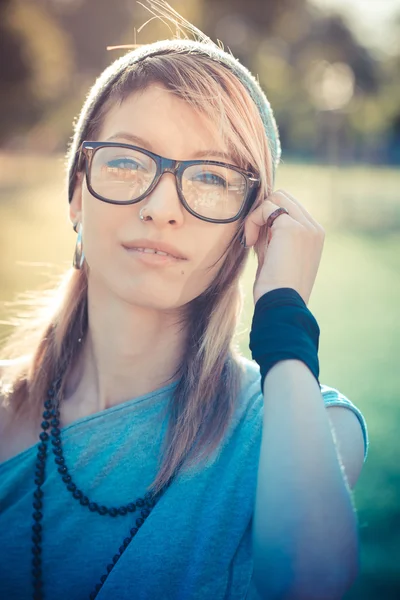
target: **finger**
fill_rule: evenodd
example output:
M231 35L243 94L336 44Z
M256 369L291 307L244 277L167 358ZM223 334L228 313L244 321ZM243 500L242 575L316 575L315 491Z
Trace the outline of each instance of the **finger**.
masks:
M303 213L305 217L309 219L310 221L315 227L320 228L322 227L312 216L298 200L291 194L285 190L279 190L280 193L282 193L295 204L296 204Z
M301 204L292 197L289 196L286 192L282 190L278 190L272 194L271 200L275 202L288 210L290 215L294 218L300 223L307 227L315 227L315 225L311 219L309 213L301 205Z
M269 216L276 210L281 207L267 198L259 206L248 215L245 225L246 247L253 246L259 238L260 234L268 234L268 242L271 236L271 228L266 229L266 224ZM290 225L293 226L293 221L295 221L289 214L283 214L278 217L280 221L279 226L286 226ZM300 222L296 224L300 227ZM275 222L274 220L273 226L275 226Z

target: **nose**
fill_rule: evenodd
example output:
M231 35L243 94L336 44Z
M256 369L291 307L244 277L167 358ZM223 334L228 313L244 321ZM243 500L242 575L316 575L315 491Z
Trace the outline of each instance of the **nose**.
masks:
M174 190L178 197L177 186L177 181L175 171L172 167L169 167L164 169L157 184L153 190L152 195L159 187L164 193L168 191L172 192Z
M165 167L163 171L163 175L165 173L170 173L174 175L175 177L176 168L170 167Z
M158 215L170 220L176 220L183 212L183 207L181 204L177 189L177 183L174 169L171 167L167 167L164 171L152 192L147 197L147 213L150 212L153 217Z

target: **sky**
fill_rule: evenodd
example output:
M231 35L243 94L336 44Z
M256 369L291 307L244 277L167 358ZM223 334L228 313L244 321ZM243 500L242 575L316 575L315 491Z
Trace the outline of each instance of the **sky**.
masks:
M400 25L397 29L397 34L392 26L395 16L400 18L400 0L309 0L315 5L322 9L338 11L342 13L351 27L362 42L374 49L390 53L398 51L400 43Z

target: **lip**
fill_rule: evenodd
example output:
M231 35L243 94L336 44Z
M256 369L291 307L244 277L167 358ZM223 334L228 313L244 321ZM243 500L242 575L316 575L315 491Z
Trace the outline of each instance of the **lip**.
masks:
M155 240L147 239L141 238L143 239L133 240L128 242L124 242L123 245L126 249L130 250L140 248L150 248L164 252L168 253L172 258L183 260L187 260L177 248L167 243ZM157 259L158 258L169 258L165 257L155 255ZM149 256L154 256L150 254L149 254Z
M170 255L166 256L159 255L152 253L146 253L135 248L125 248L126 251L132 256L146 264L152 266L166 266L176 264L184 259L176 258Z

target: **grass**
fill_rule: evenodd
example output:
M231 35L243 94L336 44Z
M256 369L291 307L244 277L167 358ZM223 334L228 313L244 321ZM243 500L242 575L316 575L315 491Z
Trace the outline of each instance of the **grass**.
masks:
M277 185L293 193L324 227L327 233L322 260L309 305L320 326L320 381L339 389L361 409L367 421L370 439L370 453L354 492L358 515L361 540L361 575L346 596L346 600L398 599L400 595L400 578L398 567L400 540L399 515L400 472L398 468L398 424L400 420L400 312L400 204L398 197L400 174L394 170L357 167L344 169L283 165L278 174ZM2 305L15 299L17 293L45 288L50 278L62 273L71 263L76 236L68 220L66 193L61 158L26 157L21 161L9 155L0 158L0 218L2 223L0 273L2 284L0 291L0 336L5 337L11 329L5 323L10 308ZM256 268L256 258L251 254L243 280L245 296L244 310L238 332L238 342L244 354L251 358L248 346L250 326L254 307L252 289Z

